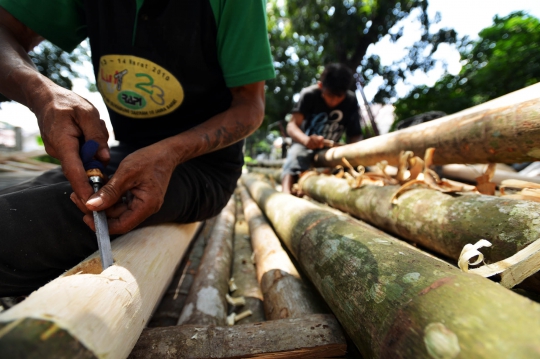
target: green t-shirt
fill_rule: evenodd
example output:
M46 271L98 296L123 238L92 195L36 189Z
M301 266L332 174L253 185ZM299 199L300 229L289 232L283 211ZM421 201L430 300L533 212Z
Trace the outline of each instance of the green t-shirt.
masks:
M217 49L219 61L228 87L234 87L270 79L275 77L266 26L266 0L209 0L215 17L217 28ZM20 21L37 33L66 51L71 51L83 40L87 37L87 32L84 8L81 0L49 0L45 1L25 0L0 0L0 6L4 8ZM142 6L144 0L135 0L139 10Z

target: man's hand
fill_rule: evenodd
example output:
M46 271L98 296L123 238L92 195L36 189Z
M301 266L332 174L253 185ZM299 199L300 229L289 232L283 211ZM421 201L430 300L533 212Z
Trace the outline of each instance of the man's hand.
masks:
M124 159L111 179L93 196L86 203L87 213L83 219L85 223L95 230L92 213L87 212L105 210L108 218L109 230L110 234L123 234L134 228L161 208L172 173L177 165L171 158L162 143L157 143L132 153Z
M85 140L94 139L99 145L97 159L107 164L109 157L107 142L108 136L104 123L99 119L98 111L87 101L72 92L57 85L39 73L26 53L41 42L43 38L18 20L0 6L0 92L9 98L19 102L28 107L36 114L46 150L50 155L59 159L62 163L62 168L78 197L86 202L93 192L79 157L79 137Z
M323 136L315 135L309 135L311 136L307 136L307 137L303 144L309 149L320 149L324 147L324 138Z
M125 233L137 226L161 208L171 176L176 166L195 157L226 147L246 137L258 128L264 117L264 81L232 88L233 101L229 109L211 118L205 122L189 130L168 138L132 153L123 160L112 179L84 204L72 197L77 206L86 213L84 220L91 228L95 229L90 211L105 210L108 217L109 229L111 234ZM128 199L124 202L120 201L123 195Z
M71 184L75 193L82 201L86 201L93 193L79 154L80 139L96 141L99 145L95 158L106 165L110 158L109 149L107 144L108 134L104 121L100 120L98 111L93 105L83 98L70 91L51 83L39 95L32 99L32 108L37 117L46 152L61 161L63 172Z

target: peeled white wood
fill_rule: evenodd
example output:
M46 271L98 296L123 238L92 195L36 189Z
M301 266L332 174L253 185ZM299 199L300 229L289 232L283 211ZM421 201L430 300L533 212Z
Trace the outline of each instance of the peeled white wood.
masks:
M197 230L199 223L183 224L165 224L137 229L112 242L114 264L102 272L98 251L79 265L31 294L26 300L7 311L0 314L0 322L12 322L29 318L46 320L65 330L99 358L126 358L132 349L173 274L184 253Z

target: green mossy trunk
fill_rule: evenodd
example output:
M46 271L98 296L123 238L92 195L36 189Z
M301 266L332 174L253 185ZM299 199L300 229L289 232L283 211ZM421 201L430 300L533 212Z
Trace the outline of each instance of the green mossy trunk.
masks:
M20 321L0 324L0 358L19 359L91 359L98 358L94 354L68 332L50 321L27 318Z
M400 151L412 151L418 156L423 157L426 149L432 147L436 148L433 159L434 164L473 163L511 163L536 161L540 159L540 83L536 84L475 107L433 121L352 144L330 149L321 153L317 157L316 166L334 166L343 164L341 160L344 156L353 166L360 165L369 166L385 160L392 165L398 165Z
M486 239L492 243L492 247L482 249L487 262L495 262L509 257L529 244L540 238L540 203L475 194L451 195L428 189L415 189L404 192L398 199L396 204L391 203L392 196L399 186L366 186L353 190L345 180L329 176L319 175L306 178L302 184L302 191L311 198L351 214L385 231L393 233L448 257L457 260L464 246L469 243L475 243L481 239Z
M319 291L363 355L370 358L540 358L540 305L507 290L479 276L464 273L454 267L424 254L372 227L343 216L338 216L315 205L292 196L276 192L267 184L250 175L242 177L252 196L272 223L278 234L295 256L306 274Z

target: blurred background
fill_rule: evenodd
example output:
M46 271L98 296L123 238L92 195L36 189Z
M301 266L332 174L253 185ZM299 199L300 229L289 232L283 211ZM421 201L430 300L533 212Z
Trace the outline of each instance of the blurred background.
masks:
M268 30L277 78L267 82L265 121L259 130L247 140L245 151L247 160L258 158L273 159L281 158L285 127L289 112L301 89L316 82L325 64L332 62L346 63L356 74L355 90L361 106L361 124L366 138L423 122L462 110L538 82L540 77L540 0L400 0L267 0ZM73 90L93 103L107 123L112 134L106 108L95 86L88 43L86 41L70 54L45 41L32 51L31 56L39 71L60 85ZM35 117L27 108L0 96L0 151L35 151L43 148ZM115 144L113 135L109 144Z

